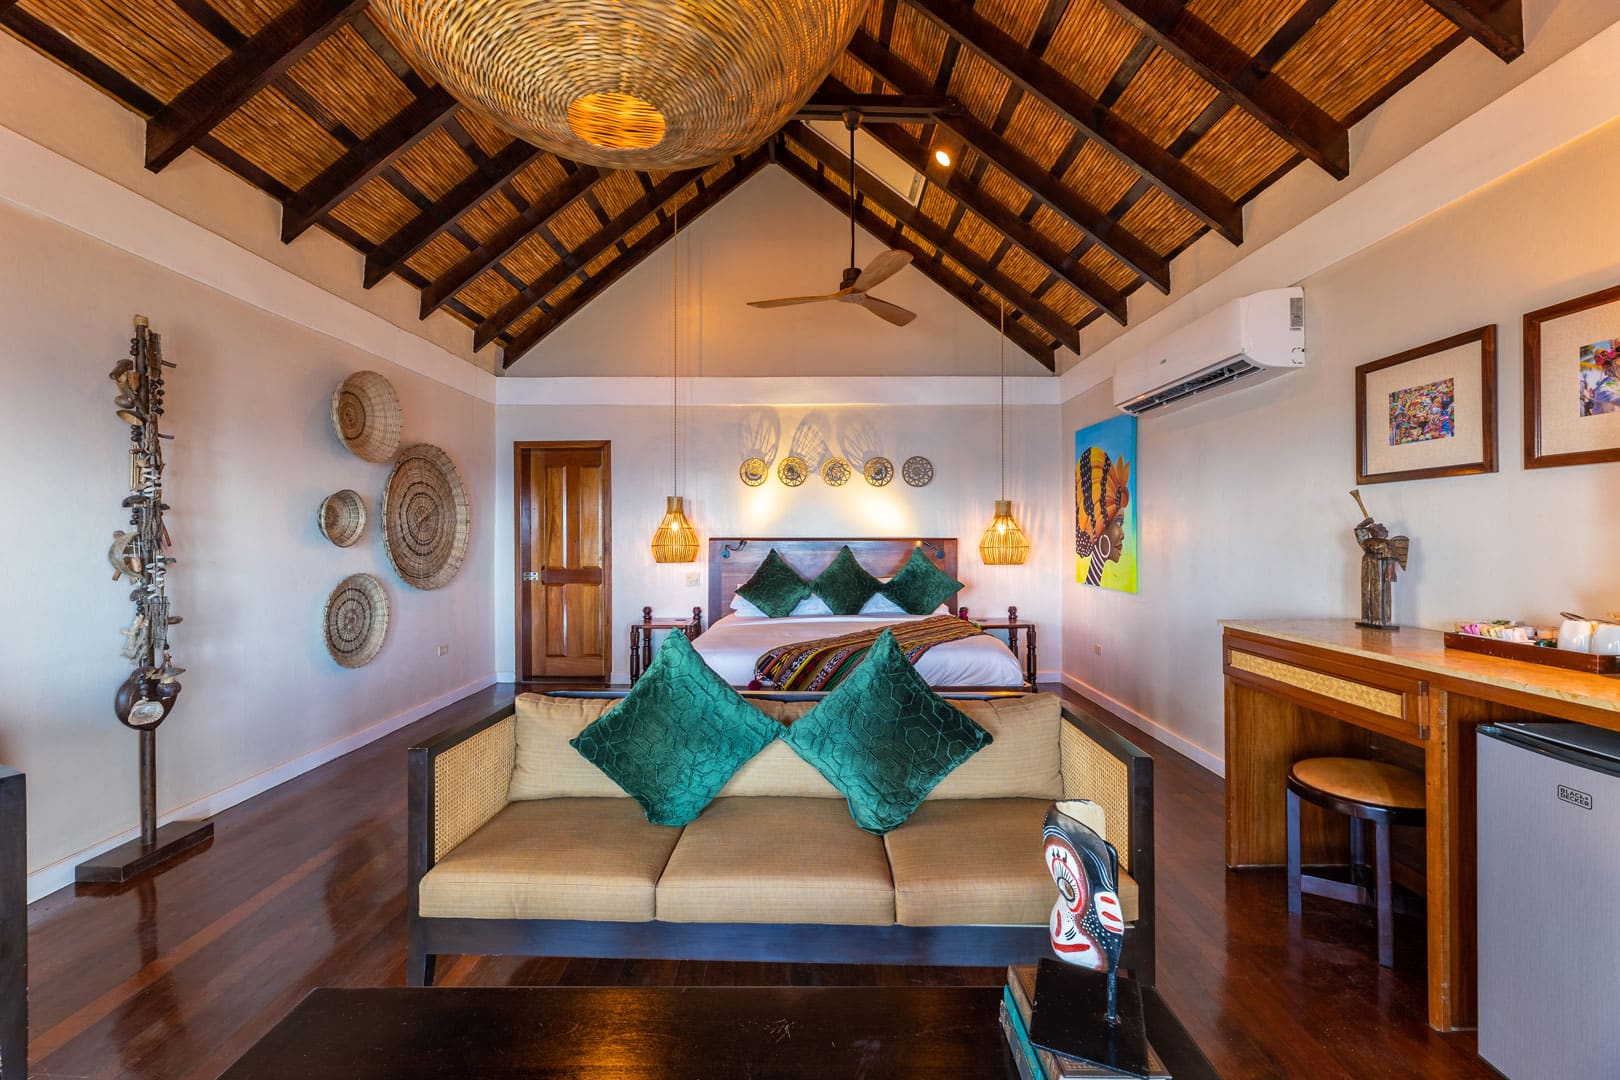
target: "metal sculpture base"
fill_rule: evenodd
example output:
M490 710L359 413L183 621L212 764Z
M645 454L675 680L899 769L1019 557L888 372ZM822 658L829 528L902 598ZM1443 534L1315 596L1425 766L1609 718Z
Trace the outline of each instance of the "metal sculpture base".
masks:
M1111 1024L1108 1017L1109 975L1044 958L1039 962L1029 1035L1031 1043L1055 1053L1084 1061L1123 1076L1153 1077L1139 985L1123 974L1116 977L1117 1019Z
M214 823L210 821L175 821L158 828L151 844L139 837L76 866L74 879L78 883L123 883L155 870L178 858L186 852L211 842L214 832Z
M1397 631L1400 629L1399 625L1391 624L1386 624L1357 620L1354 625L1360 628L1388 631Z

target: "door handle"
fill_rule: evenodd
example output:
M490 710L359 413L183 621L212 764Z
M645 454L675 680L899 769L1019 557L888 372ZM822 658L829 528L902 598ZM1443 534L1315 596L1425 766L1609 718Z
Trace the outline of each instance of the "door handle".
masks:
M522 575L522 580L526 581L537 582L540 580L540 573L536 571L525 571Z

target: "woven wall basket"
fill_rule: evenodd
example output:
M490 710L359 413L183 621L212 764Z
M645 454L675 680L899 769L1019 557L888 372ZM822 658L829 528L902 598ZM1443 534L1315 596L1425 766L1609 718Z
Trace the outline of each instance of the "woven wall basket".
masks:
M330 594L323 612L324 635L328 652L337 663L347 668L358 668L370 663L377 655L385 640L389 621L389 603L382 585L373 575L359 573L344 579Z
M327 497L322 501L318 514L318 525L323 536L336 546L347 547L355 543L363 534L367 521L367 514L362 496L350 489L343 489Z
M429 590L443 587L455 576L465 557L470 531L470 506L457 469L444 450L429 444L418 444L402 450L387 482L382 499L381 516L384 543L389 558L402 580L418 589Z
M331 417L334 430L344 445L359 457L372 462L386 462L393 458L399 447L402 418L399 400L390 382L381 374L371 371L358 371L349 376L334 390L331 401Z
M458 0L378 0L371 7L397 34L399 42L454 96L515 135L570 160L615 168L664 170L709 165L760 145L798 110L827 75L868 5L866 0L756 0L747 4L718 4L708 0Z

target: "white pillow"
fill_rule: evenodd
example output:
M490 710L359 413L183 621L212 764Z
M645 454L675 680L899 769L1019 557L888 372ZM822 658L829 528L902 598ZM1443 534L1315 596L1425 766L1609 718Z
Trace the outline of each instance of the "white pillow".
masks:
M859 612L860 615L899 614L906 614L904 609L879 592L874 594L862 607Z
M831 609L822 598L813 594L798 603L787 617L825 615L831 614ZM739 595L734 595L729 608L737 614L746 617L768 618L765 612L756 605Z

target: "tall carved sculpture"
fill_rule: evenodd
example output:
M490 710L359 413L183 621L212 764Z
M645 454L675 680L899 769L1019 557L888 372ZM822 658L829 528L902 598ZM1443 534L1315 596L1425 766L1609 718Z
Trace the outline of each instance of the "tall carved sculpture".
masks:
M1354 530L1357 541L1363 552L1360 580L1362 614L1356 625L1368 628L1391 630L1399 629L1394 621L1391 585L1396 580L1397 568L1406 569L1410 540L1405 536L1390 537L1387 527L1375 521L1367 511L1358 490L1352 490L1351 494L1364 516Z

